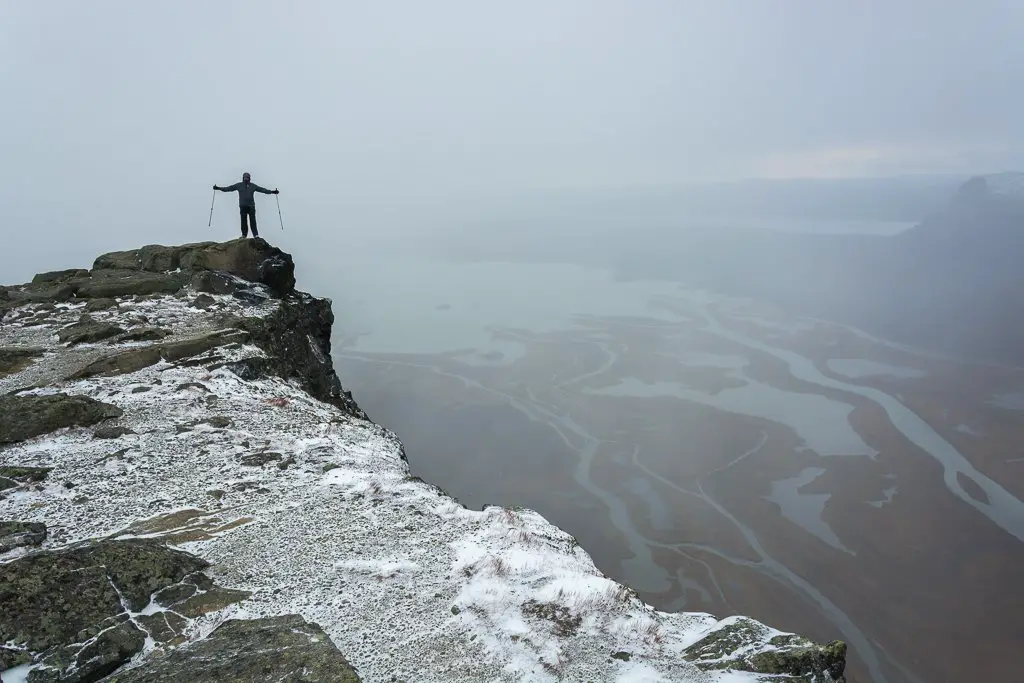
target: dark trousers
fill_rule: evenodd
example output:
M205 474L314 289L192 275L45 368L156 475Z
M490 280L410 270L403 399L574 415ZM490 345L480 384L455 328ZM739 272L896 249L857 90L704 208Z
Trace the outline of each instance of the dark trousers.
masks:
M240 206L241 230L243 238L248 236L248 230L251 226L253 237L258 237L256 215L254 206Z

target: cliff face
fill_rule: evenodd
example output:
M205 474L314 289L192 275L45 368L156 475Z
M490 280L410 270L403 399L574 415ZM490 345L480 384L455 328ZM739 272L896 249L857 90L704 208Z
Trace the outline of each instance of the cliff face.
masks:
M600 573L573 539L530 510L466 510L440 490L409 475L402 446L393 434L369 421L336 376L330 358L331 302L295 291L292 257L258 239L143 249L100 256L91 268L40 274L30 284L0 289L0 631L0 673L5 681L279 681L506 680L841 681L846 647L837 641L823 647L744 618L658 612Z

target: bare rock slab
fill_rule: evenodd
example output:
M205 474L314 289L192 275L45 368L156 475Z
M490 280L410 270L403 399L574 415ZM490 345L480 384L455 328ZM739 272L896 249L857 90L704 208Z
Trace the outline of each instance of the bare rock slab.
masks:
M252 620L229 620L213 631L207 638L174 649L165 657L151 660L136 668L122 671L107 679L107 683L219 683L230 680L257 683L275 683L286 681L309 683L356 683L361 680L354 669L317 624L307 622L298 614Z
M50 395L14 395L0 396L0 444L19 442L66 427L83 427L92 425L108 419L120 417L124 412L116 406L82 396L59 393Z

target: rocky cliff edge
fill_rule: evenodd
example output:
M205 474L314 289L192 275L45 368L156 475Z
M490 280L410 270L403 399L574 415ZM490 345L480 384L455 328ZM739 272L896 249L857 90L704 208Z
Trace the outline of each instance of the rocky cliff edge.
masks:
M99 256L91 268L41 273L28 284L0 288L0 671L3 683L229 681L799 681L825 683L842 679L846 648L840 641L821 646L739 616L720 620L706 613L660 613L599 571L573 538L530 510L467 510L437 488L409 475L402 445L394 435L369 420L338 380L330 358L331 302L296 291L293 258L261 239L136 249Z

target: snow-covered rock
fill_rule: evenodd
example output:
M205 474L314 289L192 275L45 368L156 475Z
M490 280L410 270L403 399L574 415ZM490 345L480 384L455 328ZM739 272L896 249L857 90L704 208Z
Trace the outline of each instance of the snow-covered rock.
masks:
M531 510L466 509L436 487L409 475L402 445L393 433L369 421L337 380L330 359L330 302L293 291L289 258L258 240L222 246L187 245L187 253L161 246L100 257L93 272L46 273L39 284L53 299L28 286L8 290L5 318L0 321L0 362L0 395L13 402L66 395L87 406L114 406L42 433L34 430L0 449L0 466L51 468L44 476L16 479L0 494L0 519L48 526L41 550L19 545L0 557L0 603L12 568L43 553L105 541L159 542L199 558L214 586L232 596L203 611L160 606L174 620L173 637L148 631L156 606L127 605L117 627L145 632L145 641L110 680L148 680L134 669L158 664L164 677L172 663L208 655L216 628L222 641L237 630L250 640L265 632L304 655L322 630L364 681L829 681L841 679L845 654L842 642L822 647L747 619L719 619L706 613L660 613L599 571L574 539ZM54 652L28 648L25 635L1 632L0 645L17 655L2 681L48 680L42 660ZM153 276L181 283L176 291L109 297L126 289L115 280L149 268ZM78 323L88 307L90 329L113 325L125 331L91 341L61 342L60 331ZM95 289L109 300L96 307L80 295L101 270L116 281ZM272 258L273 288L250 281L262 272L260 258ZM290 618L304 638L297 646L281 633ZM169 335L129 334L142 328L166 330ZM246 270L240 273L224 254L236 254ZM150 590L164 590L182 577L174 575ZM243 657L246 650L233 641L231 657ZM262 620L249 628L236 620Z

